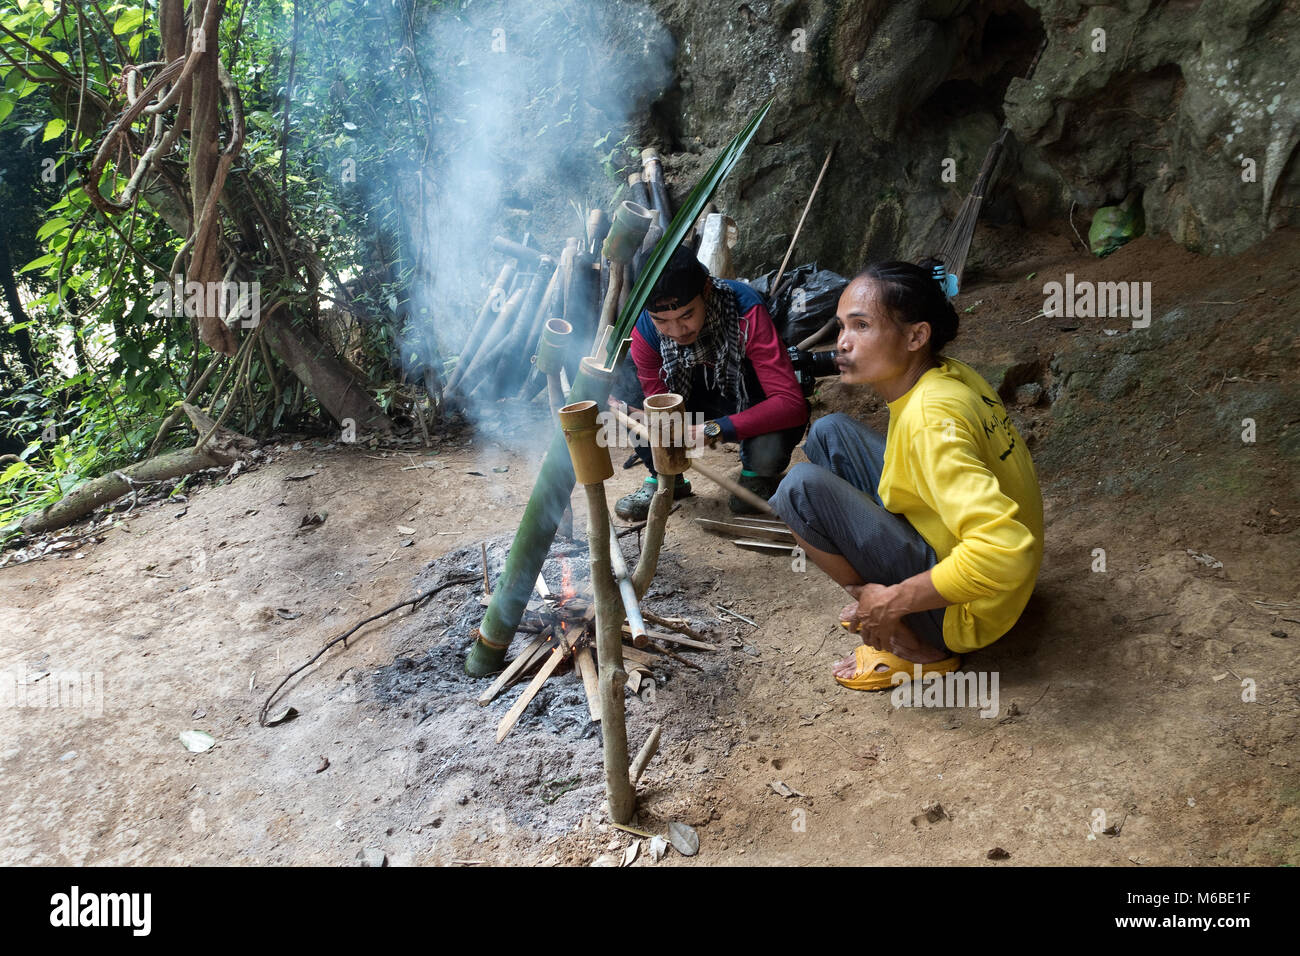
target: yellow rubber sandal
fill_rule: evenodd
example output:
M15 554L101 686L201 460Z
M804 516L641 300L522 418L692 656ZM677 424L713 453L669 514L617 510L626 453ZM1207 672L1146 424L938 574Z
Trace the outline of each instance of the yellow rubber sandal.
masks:
M908 681L912 679L915 667L920 666L922 675L933 673L942 674L956 670L960 665L960 656L956 655L935 662L918 665L886 651L881 651L862 643L855 649L857 670L851 678L834 677L836 681L849 689L873 691L889 689L897 685L893 679L896 673L903 673ZM887 670L879 671L875 670L882 663L887 666Z

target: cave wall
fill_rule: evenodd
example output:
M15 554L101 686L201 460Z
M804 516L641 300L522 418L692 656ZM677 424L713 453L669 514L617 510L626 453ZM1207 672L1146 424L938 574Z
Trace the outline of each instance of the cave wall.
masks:
M1050 0L864 0L782 0L711 4L674 0L651 0L651 6L677 41L676 83L650 110L651 139L667 153L671 184L681 197L743 121L774 92L777 103L745 160L720 191L719 204L743 223L737 266L752 275L779 263L828 148L838 141L835 159L799 243L796 258L849 272L870 258L923 255L933 249L975 180L981 162L1004 120L1013 132L981 216L990 222L1038 227L1065 218L1074 204L1077 222L1140 186L1149 230L1209 254L1235 253L1262 239L1272 227L1297 222L1299 106L1287 68L1300 42L1300 13L1282 0L1085 3ZM1045 36L1048 44L1030 82L1022 78ZM1255 160L1255 182L1243 182L1243 159ZM955 161L956 182L943 180L945 158Z

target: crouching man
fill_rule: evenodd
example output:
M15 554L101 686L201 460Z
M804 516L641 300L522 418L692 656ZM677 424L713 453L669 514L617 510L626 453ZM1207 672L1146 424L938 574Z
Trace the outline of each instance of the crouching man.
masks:
M688 248L678 247L655 286L632 334L631 354L644 396L670 392L683 395L685 411L706 420L689 428L688 445L739 442L742 468L738 483L765 500L773 495L808 424L809 408L763 300L751 287L739 281L714 279ZM618 500L615 514L627 521L645 520L657 483L649 446L638 442L635 450L650 473L639 490ZM734 514L754 513L754 508L733 495L728 503ZM678 475L674 490L675 499L691 495L690 482Z

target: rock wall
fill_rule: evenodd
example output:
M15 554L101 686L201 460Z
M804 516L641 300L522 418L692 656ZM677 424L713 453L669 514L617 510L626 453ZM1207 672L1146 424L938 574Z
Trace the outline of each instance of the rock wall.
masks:
M1204 253L1236 253L1298 216L1300 104L1286 67L1300 40L1300 12L1281 0L1085 3L1050 0L899 0L781 0L710 4L678 0L650 0L653 8L678 42L677 83L651 110L653 133L669 156L672 186L682 196L720 147L770 94L777 104L745 161L721 191L719 204L743 220L739 269L755 274L779 263L828 148L839 145L795 257L847 271L872 258L931 252L973 184L982 159L1004 121L1012 131L994 186L984 200L984 220L1039 227L1074 212L1083 231L1093 210L1141 187L1148 229ZM1046 47L1031 81L1021 79L1045 37ZM971 267L978 270L981 249L975 247Z

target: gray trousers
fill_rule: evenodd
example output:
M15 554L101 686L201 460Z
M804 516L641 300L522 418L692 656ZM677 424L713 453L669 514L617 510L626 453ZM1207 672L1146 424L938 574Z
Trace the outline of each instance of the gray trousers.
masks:
M891 586L933 567L939 560L931 547L904 517L884 509L877 490L884 463L885 438L864 424L839 412L818 419L810 428L804 450L811 463L798 463L788 473L769 503L796 534L815 549L843 556L864 582ZM947 652L943 639L944 608L908 614L902 620L924 641Z

